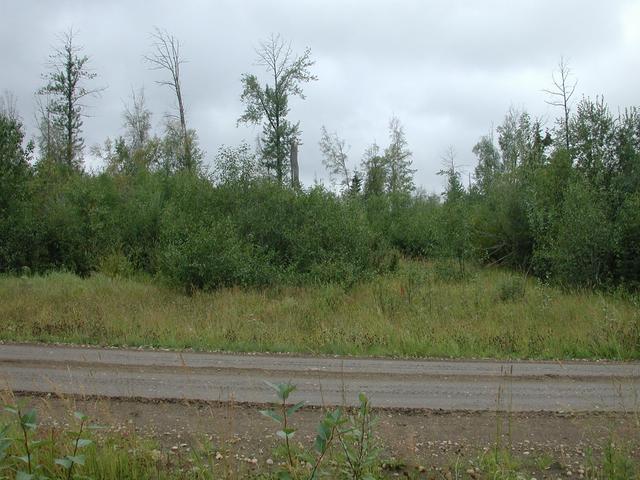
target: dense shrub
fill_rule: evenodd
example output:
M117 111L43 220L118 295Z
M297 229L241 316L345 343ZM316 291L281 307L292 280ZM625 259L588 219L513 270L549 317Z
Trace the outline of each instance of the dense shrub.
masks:
M381 257L386 249L384 242L371 232L359 202L344 201L321 188L313 188L308 191L299 192L284 188L268 181L256 181L245 185L229 184L215 187L205 179L188 175L177 175L173 180L169 201L162 213L159 255L160 271L167 277L186 287L213 288L220 285L242 284L247 285L268 283L279 280L297 283L333 281L350 283L372 271L383 267Z
M108 158L105 173L89 174L50 157L31 165L31 147L25 146L21 123L5 114L0 114L0 271L16 272L64 269L83 275L99 270L111 275L128 275L136 271L161 276L170 283L189 290L230 285L262 285L275 282L295 283L332 282L351 284L376 272L394 270L399 255L443 258L451 271L441 276L464 276L468 261L503 264L567 286L618 287L633 289L640 285L640 111L630 108L614 120L603 101L582 99L570 121L569 145L561 131L546 132L524 112L510 111L497 130L497 145L486 135L473 149L479 164L467 185L452 155L442 173L446 179L443 196L416 194L410 185L405 189L389 189L375 171L361 172L366 184L363 192L356 182L340 196L318 185L307 189L290 188L271 179L247 145L220 149L212 175L163 167L155 159L155 141L136 154L122 140ZM383 168L386 156L363 163L363 168ZM132 157L149 154L149 161L130 163Z

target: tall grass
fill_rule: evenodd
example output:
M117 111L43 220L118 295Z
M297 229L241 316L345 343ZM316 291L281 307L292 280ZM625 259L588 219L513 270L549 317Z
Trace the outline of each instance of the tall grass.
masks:
M99 274L83 279L66 272L28 277L0 276L0 340L58 342L123 346L153 346L179 349L315 353L420 357L477 357L555 359L581 358L640 359L640 309L633 299L588 292L567 292L503 270L478 268L460 278L453 265L445 263L402 262L398 271L357 284L349 289L332 284L304 287L277 286L264 289L229 288L188 296L148 280L112 278Z

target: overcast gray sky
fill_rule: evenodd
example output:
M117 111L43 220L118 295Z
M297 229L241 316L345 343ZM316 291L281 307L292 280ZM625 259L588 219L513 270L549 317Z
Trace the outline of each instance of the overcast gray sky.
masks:
M443 183L436 173L441 167L441 157L450 145L456 149L459 163L471 170L475 164L471 150L478 138L500 123L509 106L524 108L551 126L558 111L545 104L542 89L551 87L551 75L561 55L568 59L578 81L577 96L603 94L612 109L640 104L640 0L514 0L494 1L362 0L282 1L246 0L192 1L188 0L146 1L122 0L100 1L0 0L0 90L11 90L18 98L18 105L30 135L34 135L34 93L42 84L41 75L59 33L73 27L98 77L94 84L107 87L101 97L94 100L84 127L87 146L121 134L122 110L132 88L144 87L156 131L160 132L164 113L174 106L170 91L153 83L159 73L148 70L141 57L150 50L149 34L155 25L168 30L181 40L183 57L190 62L184 66L182 80L189 125L196 129L210 163L221 144L253 143L260 129L235 125L242 111L240 77L243 72L257 72L254 49L261 40L276 32L291 42L295 53L310 47L318 81L305 86L306 101L292 100L290 119L300 120L304 138L300 153L301 180L307 184L327 179L318 148L321 125L338 132L350 146L349 161L358 165L365 147L373 141L386 145L388 119L394 114L403 122L416 170L416 183L430 192L441 192Z

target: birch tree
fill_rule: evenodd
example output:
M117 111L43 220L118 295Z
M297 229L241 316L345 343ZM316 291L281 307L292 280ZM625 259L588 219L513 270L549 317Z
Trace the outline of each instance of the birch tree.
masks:
M290 111L289 98L294 97L305 98L302 85L318 78L309 71L315 62L311 60L311 52L308 48L299 56L294 55L290 43L286 42L278 35L273 35L266 41L261 43L257 51L257 65L264 68L270 80L263 85L255 74L244 73L241 79L243 89L241 99L245 106L245 110L237 123L254 124L262 123L263 129L260 141L260 153L264 165L269 171L274 172L278 183L283 184L288 171L290 151L293 143L299 144L299 122L293 123L287 117Z
M194 143L195 133L189 130L187 126L184 100L181 81L181 67L185 62L180 53L181 45L179 39L165 30L156 27L152 35L152 52L144 57L151 69L163 71L167 77L165 79L156 81L157 84L168 87L172 90L175 95L177 104L177 115L172 115L167 124L167 133L172 139L173 144L177 136L180 143L181 154L175 159L176 167L192 171L197 169L199 161Z

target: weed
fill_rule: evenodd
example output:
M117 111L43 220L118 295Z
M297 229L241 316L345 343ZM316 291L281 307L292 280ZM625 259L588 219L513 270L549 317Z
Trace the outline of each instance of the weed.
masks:
M512 455L508 449L496 449L494 448L479 457L478 463L480 470L489 478L497 480L519 480L522 478L519 472L521 465L519 461Z
M400 295L389 288L383 282L379 282L373 286L373 293L376 304L381 314L388 320L393 320L401 308L400 301Z
M350 416L350 428L343 431L339 438L344 455L344 464L343 471L348 478L355 480L370 478L377 472L379 463L378 458L380 450L376 444L373 430L376 422L372 416L370 403L367 397L364 393L359 393L359 405L356 416Z
M619 446L610 438L604 449L600 478L605 478L609 480L623 480L636 478L640 475L640 471L631 459L629 454L623 447Z
M525 297L525 282L523 279L515 277L510 277L498 283L497 290L497 295L500 301L505 302L511 302L520 300Z
M493 301L497 286L510 285L506 291L519 292L520 278L495 268L474 271L473 281L442 282L435 272L447 263L410 262L402 265L397 273L379 276L347 289L326 286L298 287L278 285L264 289L230 288L188 296L154 283L131 278L111 278L99 274L83 279L68 273L54 273L23 278L0 276L0 341L34 341L126 346L154 345L174 349L264 351L415 357L479 357L557 359L578 358L640 359L640 315L634 299L605 296L606 312L603 308L603 297L589 292L566 292L544 284L519 301ZM502 297L515 299L516 293L505 293ZM603 326L603 314L608 319L607 327Z
M10 435L10 425L6 425L0 429L0 473L4 470L14 471L16 480L42 480L53 477L69 480L80 477L74 474L74 469L85 465L86 457L80 452L94 443L84 436L87 428L88 417L80 412L75 412L74 416L78 423L76 431L67 432L71 439L71 447L61 458L56 458L56 452L64 452L57 443L52 432L48 440L37 436L38 425L36 409L30 409L25 411L23 406L19 404L5 406L4 410L15 417L18 435L13 439ZM45 447L49 447L49 457L39 454Z
M468 274L466 270L462 268L460 264L452 260L443 260L434 264L434 273L437 279L442 282L457 282L465 280L468 278Z
M287 457L291 467L294 467L294 462L290 444L290 439L293 437L296 430L289 425L289 418L304 405L304 402L299 402L291 407L286 404L289 396L296 388L292 383L281 383L276 385L269 382L266 382L276 393L280 401L279 408L279 412L272 410L261 410L260 413L274 420L282 426L281 430L277 431L277 435L285 441Z
M100 259L99 266L99 271L105 275L114 278L130 278L134 273L134 267L126 256L121 251L114 251L111 253L106 255Z

